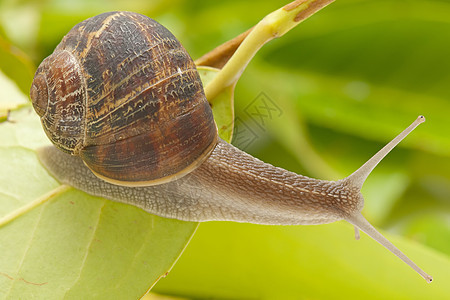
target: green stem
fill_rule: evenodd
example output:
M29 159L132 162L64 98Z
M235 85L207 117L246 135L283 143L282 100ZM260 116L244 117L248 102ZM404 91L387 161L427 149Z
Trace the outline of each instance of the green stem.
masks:
M271 13L262 19L253 29L243 41L234 54L229 60L218 74L205 88L205 93L208 100L211 101L226 88L231 86L237 82L245 68L260 48L266 43L273 39L281 36L325 6L335 0L297 0Z
M1 227L12 221L36 207L61 194L73 188L67 185L61 185L56 188L45 194L40 197L39 197L16 210L12 212L0 219L0 227Z

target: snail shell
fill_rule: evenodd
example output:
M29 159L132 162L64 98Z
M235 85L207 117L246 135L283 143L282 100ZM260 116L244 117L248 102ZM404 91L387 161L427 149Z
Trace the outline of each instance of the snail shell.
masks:
M63 39L52 54L43 61L37 70L30 92L33 105L40 117L47 136L61 150L81 157L86 165L99 177L109 182L122 185L139 186L159 184L179 177L195 168L204 161L217 143L217 130L211 109L204 94L201 82L193 60L177 39L164 27L152 19L136 13L126 12L108 12L88 19L75 26Z

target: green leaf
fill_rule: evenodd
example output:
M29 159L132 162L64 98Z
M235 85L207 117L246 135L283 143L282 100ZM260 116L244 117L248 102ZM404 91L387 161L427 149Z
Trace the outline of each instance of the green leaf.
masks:
M154 288L156 292L193 298L249 299L446 299L450 293L450 262L448 258L418 244L393 235L386 235L396 245L433 275L435 279L430 285L397 258L363 233L359 241L354 240L352 227L348 223L340 222L328 225L312 226L266 226L219 222L210 222L201 224L189 247L179 261L171 274Z
M0 228L0 250L2 254L0 261L0 299L37 297L48 299L78 299L137 298L143 295L163 276L169 271L186 246L197 227L197 223L163 218L149 214L135 207L91 196L69 187L62 186L50 176L40 164L34 150L49 143L41 127L39 119L28 104L23 108L12 112L7 120L0 125L0 163L2 167L0 174L0 224L8 218L10 222ZM232 127L232 93L227 89L223 95L218 97L216 111L229 116L220 119ZM9 96L1 98L1 105L13 109L17 99L25 98L18 90ZM0 83L13 90L12 85L6 78L0 76ZM231 129L221 130L222 136L228 140L231 136ZM210 79L216 74L215 70L202 71Z
M7 116L8 112L9 111L18 107L25 104L29 103L28 99L25 96L18 88L16 84L10 79L0 70L0 116ZM6 117L3 119L6 120Z
M139 298L162 276L169 271L197 227L197 223L185 222L157 217L134 207L91 196L72 188L49 199L43 204L0 228L0 251L2 255L0 262L0 299L12 299L36 297L48 299L117 298ZM59 183L49 176L37 159L34 149L48 143L42 131L39 120L29 106L11 114L9 121L0 125L0 164L2 168L0 174L0 219L59 187Z

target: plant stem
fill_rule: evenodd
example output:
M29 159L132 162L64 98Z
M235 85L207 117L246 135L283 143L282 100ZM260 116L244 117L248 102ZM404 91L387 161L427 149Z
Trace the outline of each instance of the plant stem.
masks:
M266 43L275 38L282 36L305 19L309 17L322 8L335 0L297 0L271 13L265 17L249 32L248 36L244 38L242 42L223 68L213 80L205 87L205 93L208 100L212 101L222 90L235 84L248 64L260 48Z
M228 61L235 52L242 42L248 35L253 29L253 27L240 34L234 38L220 45L211 51L196 60L195 63L198 66L206 66L221 69Z

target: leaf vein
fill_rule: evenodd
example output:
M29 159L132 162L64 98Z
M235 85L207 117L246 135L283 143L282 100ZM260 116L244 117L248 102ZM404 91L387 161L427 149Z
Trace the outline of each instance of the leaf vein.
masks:
M42 206L42 207L40 211L32 233L30 237L30 239L26 249L25 250L20 262L16 271L16 276L14 276L10 287L7 293L6 292L7 297L9 295L13 289L14 285L18 282L20 277L19 275L24 262L31 247L36 237L36 233L38 228L41 221L43 212L48 202Z
M152 240L151 239L152 234L153 236L154 230L154 222L155 218L154 215L151 219L151 225L149 229L147 231L146 236L143 240L141 244L141 245L137 251L135 251L135 254L132 260L128 265L129 267L127 273L121 277L121 281L117 282L114 288L117 289L122 285L124 284L124 282L129 274L132 273L133 268L136 262L137 258L146 248L147 244L146 241Z
M94 228L93 229L91 238L86 248L86 251L81 264L80 267L79 272L77 277L71 286L67 288L62 298L65 299L67 295L68 292L75 286L76 286L80 279L88 257L89 255L89 251L91 248L100 222L103 208L105 207L106 203L107 200L103 200L103 204L101 205L99 209L98 218Z

